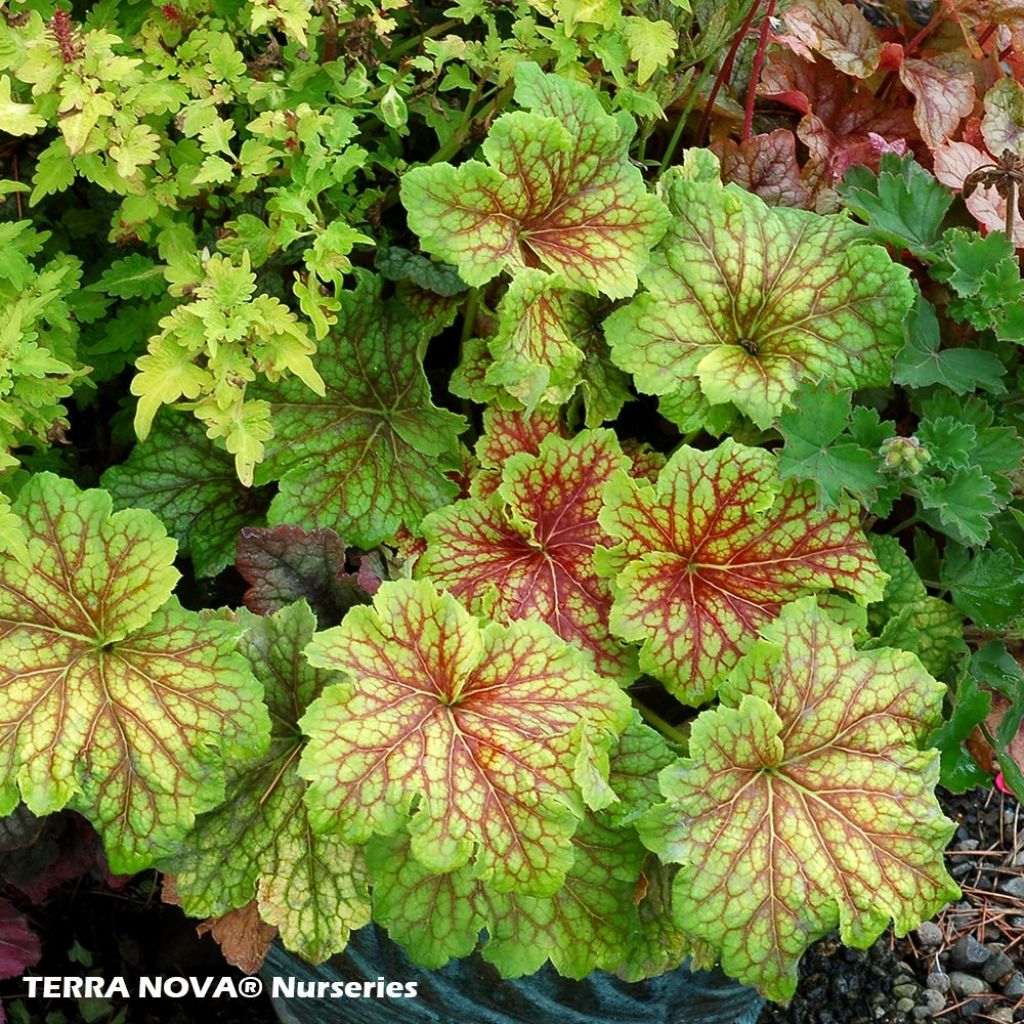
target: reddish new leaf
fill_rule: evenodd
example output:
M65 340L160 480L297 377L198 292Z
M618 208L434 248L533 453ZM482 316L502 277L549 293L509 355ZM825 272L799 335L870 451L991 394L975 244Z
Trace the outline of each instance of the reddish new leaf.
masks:
M816 51L833 64L843 74L865 79L875 72L882 54L882 46L874 29L855 5L841 3L837 0L816 0L812 3L799 3L785 10L784 21L789 34L776 38L802 57L813 60L812 50Z
M559 411L552 407L542 406L529 414L520 410L509 410L493 404L483 412L484 431L476 445L475 452L480 468L471 481L471 495L483 497L494 492L500 484L502 467L509 458L520 453L539 455L541 442L550 434L565 437L566 433Z
M600 523L620 543L597 567L614 577L615 599L610 619L613 632L627 640L643 641L639 664L685 703L700 704L710 699L724 676L753 644L759 629L775 617L783 604L811 591L842 589L864 602L881 598L886 579L859 529L857 509L850 505L825 511L818 509L815 487L791 480L779 482L774 455L762 449L745 447L729 439L711 452L682 447L673 455L653 486L620 474L608 488Z
M269 615L299 599L305 598L322 626L336 624L353 604L367 603L367 596L357 581L346 571L344 543L330 528L320 528L307 532L297 526L281 525L271 528L243 528L238 537L236 568L250 586L243 596L246 606L256 614Z
M20 976L37 963L41 955L41 947L38 938L31 928L26 918L8 900L0 899L0 979L6 979Z
M806 208L811 198L811 192L802 179L796 156L796 137L788 129L779 129L770 133L757 135L738 143L726 138L716 141L710 147L720 160L722 181L735 183L761 197L766 203Z
M306 796L313 828L360 844L375 834L392 835L408 821L413 856L432 872L448 872L468 864L496 890L548 896L560 887L572 860L571 843L588 790L607 762L607 747L631 720L629 699L615 684L596 674L583 656L540 622L515 621L507 629L492 622L483 627L449 594L439 594L429 582L404 580L382 584L371 607L354 607L339 627L315 635L305 653L311 665L342 671L351 682L328 687L299 723L309 736L298 773L312 784Z
M901 81L916 98L914 118L922 137L931 149L936 148L954 133L963 118L973 110L975 99L975 80L970 56L961 50L922 59L906 59L900 64L899 73Z
M569 441L551 433L541 442L536 456L523 452L506 459L497 493L485 498L476 497L455 503L428 516L422 525L429 547L417 570L457 596L471 610L502 622L526 618L547 622L558 635L587 651L600 672L627 683L635 674L632 656L607 631L612 597L608 582L599 578L591 565L596 545L612 543L610 536L597 524L604 486L617 471L630 465L610 430L585 431Z

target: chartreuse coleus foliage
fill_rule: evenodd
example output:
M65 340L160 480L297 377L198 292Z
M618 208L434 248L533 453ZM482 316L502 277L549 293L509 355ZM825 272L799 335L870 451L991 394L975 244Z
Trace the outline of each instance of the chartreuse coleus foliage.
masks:
M619 543L596 559L598 570L613 581L612 632L629 641L642 641L640 668L658 679L681 701L695 706L712 698L722 680L754 643L759 629L772 620L786 602L813 591L841 589L863 603L882 598L885 578L859 528L856 507L848 500L835 509L818 510L814 487L791 480L779 481L776 457L763 449L746 447L728 439L710 452L681 446L652 482L639 481L620 471L607 486L599 524Z
M99 490L79 491L71 482L43 472L30 478L12 507L23 522L27 559L0 559L0 685L4 694L0 746L0 815L9 813L21 798L35 814L47 814L67 806L87 816L101 834L114 872L135 872L174 850L192 826L196 814L217 805L224 797L224 762L243 762L266 748L269 724L259 684L234 648L239 629L226 621L207 621L181 607L171 593L179 576L173 565L176 547L152 512L136 509L112 512L110 496Z
M604 321L614 361L633 375L639 391L664 397L666 412L687 431L704 425L710 406L730 403L761 427L767 427L785 409L801 380L828 377L839 387L855 387L888 384L892 358L903 344L902 322L915 297L906 268L894 263L882 247L872 243L865 229L843 216L824 216L788 207L770 207L754 195L705 175L693 176L684 171L666 179L663 190L673 216L669 229L641 278L645 291Z
M264 617L241 610L238 620L245 629L239 648L263 686L272 724L270 746L261 758L227 768L225 802L198 818L184 853L161 866L174 875L182 908L191 916L219 916L256 898L262 920L278 927L284 944L317 964L345 947L350 931L370 921L370 906L362 850L333 835L319 835L311 827L304 799L306 785L296 772L304 740L297 719L326 686L339 679L336 673L312 667L302 656L316 626L316 618L303 600Z
M401 194L411 229L417 234L424 249L455 264L463 280L475 287L486 283L502 272L541 265L561 276L569 287L614 298L631 295L649 252L665 230L668 216L659 200L647 192L639 171L630 163L628 151L635 124L627 114L612 116L604 111L597 93L581 82L543 73L537 64L524 61L515 71L515 101L525 110L507 113L495 120L481 149L486 162L469 160L456 167L442 163L412 169L403 176Z
M537 620L481 625L449 594L439 593L430 582L404 580L381 584L371 607L353 607L340 626L315 635L305 653L312 666L342 671L349 681L327 688L299 723L309 738L298 772L311 783L307 798L313 827L359 844L376 835L393 835L407 823L412 856L431 872L448 872L467 865L496 891L548 895L560 888L573 859L571 841L586 803L602 804L609 798L602 776L609 746L630 720L629 699L614 683L594 672L586 658Z
M599 577L592 566L595 547L613 542L598 522L605 484L618 472L627 470L630 464L611 430L593 430L568 440L552 432L540 442L537 454L522 452L509 456L501 468L501 482L494 492L462 500L430 514L421 525L429 545L416 570L459 598L472 611L503 622L523 618L547 622L558 635L587 651L599 672L626 683L636 676L635 657L609 633L608 618L613 596L608 582Z
M247 387L260 373L273 383L287 373L296 376L315 396L324 397L326 387L310 358L316 347L296 315L277 299L265 294L255 295L257 281L246 250L237 266L227 256L212 255L204 267L203 279L194 287L195 300L176 307L160 321L160 333L149 340L148 351L135 362L138 372L131 384L131 393L139 397L134 425L140 441L146 440L159 407L187 398L185 405L205 424L210 439L222 439L226 450L233 455L239 480L246 486L252 485L255 466L263 459L266 441L274 435L270 405L264 400L246 398Z
M850 634L807 597L787 605L720 687L722 706L702 713L692 724L688 757L662 772L661 784L666 800L640 821L640 836L662 859L682 864L674 884L673 910L677 921L719 950L723 969L775 999L787 999L797 987L797 960L810 943L838 926L844 943L866 948L892 920L902 935L960 894L943 865L942 850L956 826L943 817L933 789L938 779L938 752L918 748L940 717L945 688L930 676L912 654L886 649L855 651Z
M426 513L456 497L458 488L444 473L458 467L458 435L465 427L464 418L433 406L421 359L426 344L454 313L454 307L443 306L441 314L397 299L382 301L379 277L359 272L355 289L339 293L338 323L319 345L318 364L326 383L323 396L315 395L299 381L289 380L261 390L272 412L275 434L256 482L279 479L279 491L269 508L269 523L333 528L349 542L368 548L393 537L402 524L415 530Z

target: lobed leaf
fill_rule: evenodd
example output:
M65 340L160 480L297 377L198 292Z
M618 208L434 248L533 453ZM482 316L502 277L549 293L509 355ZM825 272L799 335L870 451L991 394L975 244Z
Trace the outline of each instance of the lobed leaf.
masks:
M915 296L906 269L894 263L881 247L865 243L864 229L841 217L824 217L802 210L769 206L733 185L688 181L678 176L669 187L669 204L675 220L641 280L647 290L604 322L614 361L633 375L639 391L666 397L690 410L696 427L706 419L709 405L731 404L765 428L789 405L800 381L827 376L840 389L887 383L893 357L902 343L902 321Z
M539 621L481 626L449 594L439 594L428 581L383 582L371 607L353 608L339 627L315 635L305 654L313 666L342 670L351 682L329 687L299 723L310 738L300 765L300 775L312 783L308 796L311 820L318 831L335 831L349 842L366 842L373 834L392 835L408 820L413 856L431 872L449 872L468 863L494 890L546 895L558 890L572 861L571 840L582 807L575 778L590 771L586 751L596 758L629 720L629 700L614 684L597 675L580 655Z
M667 799L641 822L641 837L662 859L682 864L674 885L675 920L719 950L724 970L776 1000L789 999L796 987L798 958L811 943L837 926L846 944L866 948L883 932L890 917L901 936L960 894L943 865L942 851L956 825L944 818L933 790L938 778L938 753L917 748L940 718L945 688L926 673L913 655L885 649L861 653L853 649L850 633L817 608L810 596L787 606L722 687L723 706L703 713L692 725L690 757L665 770L660 780Z
M544 621L560 636L586 652L599 672L627 684L636 674L634 659L607 631L612 595L608 583L597 575L591 562L597 545L611 543L611 537L597 523L605 483L630 465L611 430L585 431L569 441L551 433L541 441L536 455L525 452L507 458L496 493L463 500L432 513L421 525L429 545L416 570L456 596L472 611L501 622L525 619Z
M354 290L339 293L338 323L317 348L326 388L323 398L311 393L299 381L285 380L265 395L270 400L275 433L257 480L281 479L268 516L271 526L286 523L309 529L329 526L350 541L367 549L393 537L403 524L415 530L425 513L455 498L458 488L443 472L457 467L458 435L466 425L462 417L433 406L420 358L421 348L445 321L396 301L382 302L380 279L361 272ZM445 320L455 310L445 307Z
M113 872L130 873L171 852L191 828L195 815L219 803L224 793L223 759L245 761L266 747L268 723L259 685L234 650L237 632L228 622L206 622L169 596L178 576L172 564L176 546L151 512L135 509L112 513L110 496L99 490L79 491L71 482L43 472L30 478L13 507L24 521L29 559L26 564L10 559L0 562L0 686L4 694L4 726L0 742L0 814L9 813L20 797L35 814L47 814L67 806L82 813L101 832Z
M370 907L362 851L333 836L318 835L311 827L304 801L306 786L296 772L304 741L297 722L304 710L337 675L311 667L301 655L317 623L305 601L279 608L272 616L259 617L242 610L239 617L245 631L239 648L263 686L272 724L270 747L262 758L229 769L224 803L198 818L185 852L163 866L174 874L180 905L191 916L221 916L255 899L261 919L279 928L283 944L316 964L345 948L350 932L370 921Z
M615 597L610 618L613 633L630 641L641 641L640 670L658 678L679 700L696 706L712 698L719 683L752 645L757 634L787 602L815 590L842 589L863 602L880 599L885 579L859 529L856 509L850 502L828 512L817 509L814 486L779 480L774 455L762 449L748 448L728 439L711 452L682 446L670 459L654 484L639 482L621 473L609 484L599 522L620 544L598 562L598 570L613 577Z
M526 110L504 114L495 121L482 148L486 163L471 159L455 167L445 163L413 168L402 178L401 195L411 227L426 250L456 264L465 283L478 287L501 273L541 264L564 278L570 287L619 299L635 291L637 274L666 227L666 215L661 203L647 192L639 171L629 162L628 147L635 126L627 114L614 117L604 112L597 94L585 84L542 72L536 63L523 62L516 68L516 102Z

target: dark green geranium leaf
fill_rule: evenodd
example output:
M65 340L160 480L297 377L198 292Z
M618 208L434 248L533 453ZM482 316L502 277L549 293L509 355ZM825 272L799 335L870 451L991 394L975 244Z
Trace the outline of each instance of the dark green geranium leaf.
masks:
M1000 508L994 497L995 485L977 466L957 471L949 477L932 477L922 481L919 486L919 498L925 510L933 510L938 521L948 534L968 544L984 544L988 539L991 528L990 520Z
M200 424L193 417L162 411L150 436L135 446L126 461L105 471L101 481L119 508L144 507L156 514L191 557L197 576L214 576L234 561L237 534L245 526L261 526L270 497L266 489L244 487L237 478L232 457L207 438Z
M856 443L844 433L850 424L851 401L850 392L837 392L821 384L804 384L793 396L794 408L783 413L779 419L779 428L786 442L779 456L779 474L782 479L793 477L814 482L818 489L820 504L824 507L838 507L846 490L870 508L880 488L885 488L892 480L881 472L878 455Z
M973 557L963 547L954 544L947 546L942 572L942 581L950 590L953 603L979 626L996 629L1003 628L1024 612L1024 565L1008 551L984 549L976 552Z
M973 348L954 348L940 349L941 342L938 322L934 307L919 295L917 304L908 317L906 325L908 336L907 345L897 354L893 377L895 382L914 388L922 388L934 384L940 384L959 394L966 394L978 387L999 394L1006 390L1003 380L1005 368L995 353Z
M928 737L927 745L940 750L940 783L953 793L962 793L977 786L988 785L990 774L980 768L963 744L977 726L984 721L989 712L991 702L989 694L981 690L976 681L966 672L959 681L949 718Z
M902 157L892 154L883 154L877 174L865 166L855 165L848 170L838 190L843 203L877 232L883 240L924 255L935 245L943 221L953 200L953 194L944 187L909 154Z
M267 458L257 471L260 481L280 478L280 489L269 510L270 523L333 528L350 543L368 548L393 537L403 523L414 530L427 512L455 498L459 488L444 472L458 467L458 435L466 426L463 418L433 405L421 362L421 349L453 316L454 306L443 307L440 321L428 311L397 300L381 301L381 279L357 272L357 288L339 294L338 323L318 345L318 365L327 388L322 398L291 377L261 392L271 403L275 437L267 444Z

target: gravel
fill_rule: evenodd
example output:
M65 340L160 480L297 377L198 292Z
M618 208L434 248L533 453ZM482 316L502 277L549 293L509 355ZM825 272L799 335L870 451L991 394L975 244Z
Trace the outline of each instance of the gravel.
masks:
M983 790L956 796L939 791L944 810L959 825L946 864L963 889L963 898L900 941L887 934L866 951L845 949L834 934L811 947L800 964L800 986L787 1008L767 1005L758 1024L912 1024L921 1020L944 1024L1024 1024L1024 814L1010 797Z

